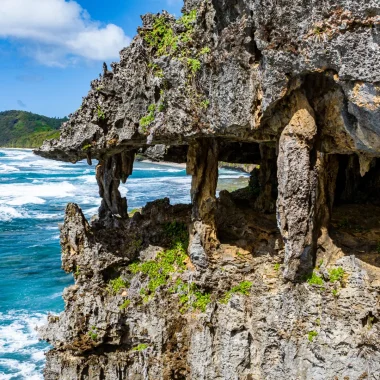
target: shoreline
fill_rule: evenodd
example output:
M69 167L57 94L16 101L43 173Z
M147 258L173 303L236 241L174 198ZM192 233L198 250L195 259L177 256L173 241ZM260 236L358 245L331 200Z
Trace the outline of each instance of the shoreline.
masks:
M135 160L138 162L150 164L165 166L169 166L174 167L186 169L186 163L174 163L165 161L159 162L146 159L142 160Z
M145 163L150 164L157 165L174 167L179 168L186 169L186 163L174 163L166 161L159 162L150 160L149 159L145 159L143 160L137 160L137 162ZM242 176L251 174L250 173L250 172L246 170L244 170L243 165L240 167L235 167L227 165L221 164L220 166L219 164L219 169L223 169L230 170L234 172L238 172L242 174ZM249 165L252 166L257 166L255 165Z

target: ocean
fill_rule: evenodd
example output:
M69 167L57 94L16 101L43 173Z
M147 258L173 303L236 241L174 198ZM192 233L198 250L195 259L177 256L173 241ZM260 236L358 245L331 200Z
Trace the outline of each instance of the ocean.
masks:
M60 313L63 309L62 293L64 288L73 284L73 276L60 269L59 223L63 222L64 210L67 203L72 202L78 203L88 218L97 213L100 202L95 176L95 168L89 166L84 162L73 164L47 160L34 155L31 150L11 149L0 149L0 380L39 380L43 378L44 354L49 348L48 344L39 341L35 329L46 322L48 313ZM142 207L148 202L160 198L169 197L172 203L190 203L190 187L191 179L182 167L161 165L144 162L135 162L133 174L120 189L123 196L127 194L129 210ZM226 187L234 186L247 181L247 175L234 171L221 169L219 177Z

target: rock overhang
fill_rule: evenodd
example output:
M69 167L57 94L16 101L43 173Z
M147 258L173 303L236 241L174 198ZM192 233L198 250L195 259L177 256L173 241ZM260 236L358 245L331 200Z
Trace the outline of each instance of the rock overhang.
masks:
M48 370L64 373L63 378L72 378L80 370L112 377L115 372L132 376L149 370L153 377L170 378L162 363L174 374L199 379L209 379L221 374L227 378L263 378L302 377L298 371L301 366L310 377L321 379L343 374L342 359L354 378L364 374L361 350L366 344L375 347L376 328L362 337L357 325L371 325L375 314L377 271L354 257L344 256L335 243L346 222L338 221L338 231L329 231L336 201L354 202L363 189L379 204L380 174L380 53L379 49L380 5L377 0L365 2L337 0L328 1L187 0L184 6L184 15L179 21L167 14L144 16L142 27L130 46L122 51L120 62L103 68L103 75L91 83L91 90L81 106L64 126L59 140L45 143L36 153L46 157L74 162L84 158L100 160L96 172L102 202L98 218L89 224L77 206L69 204L61 239L65 270L75 272L76 285L66 293L67 307L63 316L53 321L47 329L56 348L66 347L63 352L52 351L48 360ZM138 274L129 289L133 309L125 313L117 303L130 295L109 295L103 288L118 276L127 276L131 260L158 253L150 245L161 241L165 222L184 223L189 234L188 271L175 273L176 279L189 280L215 292L238 280L255 281L255 293L248 304L234 296L227 310L215 301L205 317L190 315L185 325L165 287L158 291L158 300L142 306L135 286L143 278ZM191 205L170 206L168 199L153 202L130 218L118 188L132 172L134 155L139 150L155 159L187 163L187 172L192 175ZM223 192L216 198L218 160L260 164L252 172L248 191L235 194ZM146 347L147 340L156 346L141 357L163 357L148 368L130 356L133 342L141 342L137 349ZM340 285L326 282L321 289L316 282L328 281L331 264L347 272ZM330 333L341 328L349 337L343 352ZM65 351L78 353L78 367L65 364ZM212 375L206 375L200 365L205 351L211 353L207 367ZM233 340L250 355L237 360ZM211 338L219 335L223 353L217 354ZM328 353L328 360L318 354L309 359L314 347ZM367 351L378 371L378 351ZM348 307L353 301L362 312L355 316ZM225 352L231 355L221 361L233 369L223 367L217 360ZM172 361L174 351L161 344L178 349L180 360ZM88 364L87 352L92 354L92 365ZM196 335L196 340L186 339L191 332ZM301 358L298 366L293 364L297 355ZM251 365L250 354L259 365ZM251 316L248 323L240 313ZM228 271L236 265L238 274ZM370 286L367 275L373 273ZM255 347L257 336L263 339Z
M185 2L185 19L176 20L168 14L143 16L143 25L129 47L121 52L120 63L113 63L111 72L104 66L103 75L91 83L91 90L81 106L63 126L60 140L48 142L35 153L51 158L75 161L85 158L89 152L96 158L125 149L161 144L182 145L201 137L218 137L235 141L276 141L285 125L278 114L284 113L283 104L294 89L302 85L309 74L331 76L341 92L342 101L337 112L343 113L344 125L337 125L335 139L340 140L343 133L355 141L352 149L374 156L380 152L377 136L379 132L380 60L380 49L377 41L380 27L380 17L375 3L349 5L342 1L316 5L305 18L304 5L284 0L282 4L283 13L279 13L279 8L251 1L241 1L233 7L229 2ZM157 19L170 32L157 38ZM163 48L160 38L173 38ZM193 5L197 15L191 14Z

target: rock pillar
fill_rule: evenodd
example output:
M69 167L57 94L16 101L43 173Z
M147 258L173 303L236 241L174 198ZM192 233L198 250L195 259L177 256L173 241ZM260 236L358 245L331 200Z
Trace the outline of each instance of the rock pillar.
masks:
M192 175L191 198L193 207L192 212L192 221L190 229L189 253L192 261L195 265L206 268L209 255L216 247L218 243L216 232L215 216L216 202L216 192L218 177L218 144L216 140L212 139L200 139L193 142L189 147L187 165L187 173Z
M315 159L312 152L317 129L313 111L308 102L306 97L301 91L297 91L292 96L290 100L292 115L288 124L284 129L279 140L278 169L278 185L277 218L279 228L285 244L285 266L284 277L289 280L294 280L301 274L311 270L313 264L313 254L315 249L313 241L314 236L313 231L314 227L316 190L317 186L317 177L315 169Z
M122 218L128 218L127 207L127 202L126 198L122 198L119 189L120 181L125 183L129 175L132 174L135 151L127 151L112 156L108 158L99 161L99 163L96 168L96 177L99 188L99 193L102 198L102 202L99 211L100 219L110 215Z

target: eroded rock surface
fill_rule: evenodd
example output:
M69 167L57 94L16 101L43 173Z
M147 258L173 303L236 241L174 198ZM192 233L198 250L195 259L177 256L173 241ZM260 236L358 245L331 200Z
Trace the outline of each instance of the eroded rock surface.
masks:
M91 90L81 106L62 127L60 140L46 142L36 154L63 161L98 160L97 177L102 204L97 218L88 223L77 205L69 204L61 234L64 270L74 272L76 284L65 291L65 310L60 317L51 317L41 335L55 347L48 354L45 378L60 379L379 379L379 266L380 228L376 214L380 203L380 1L316 1L185 0L183 16L177 20L168 13L143 15L143 25L129 47L121 51L120 62L104 67L102 76L91 83ZM135 153L157 160L187 163L187 173L192 175L191 204L171 206L167 200L155 201L130 218L127 212L127 200L121 197L118 188L132 172ZM254 165L248 188L231 193L223 191L217 196L218 162Z

